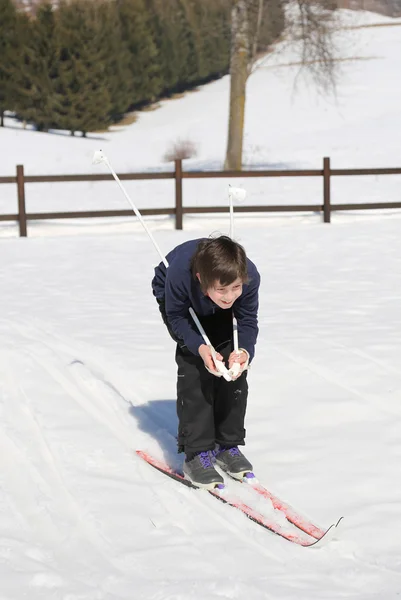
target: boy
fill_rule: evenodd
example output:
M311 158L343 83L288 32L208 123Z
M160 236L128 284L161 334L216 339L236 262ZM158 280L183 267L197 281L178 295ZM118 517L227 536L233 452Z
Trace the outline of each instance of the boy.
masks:
M158 303L163 320L171 336L177 342L176 359L178 367L177 390L178 438L178 452L184 451L186 456L183 469L186 477L199 487L212 487L224 481L212 462L213 454L218 465L234 477L241 478L243 474L252 470L252 465L238 449L238 445L244 445L245 433L244 424L248 390L246 369L253 358L258 332L257 314L260 277L255 265L247 258L243 247L226 236L214 238L191 240L178 246L167 255L168 269L161 262L155 269L155 276L152 281L153 293ZM216 367L211 353L189 312L189 307L193 308L217 354L217 360L224 360L230 370L234 362L240 362L240 373L230 381L226 381ZM233 314L236 318L238 328L239 352L233 352Z

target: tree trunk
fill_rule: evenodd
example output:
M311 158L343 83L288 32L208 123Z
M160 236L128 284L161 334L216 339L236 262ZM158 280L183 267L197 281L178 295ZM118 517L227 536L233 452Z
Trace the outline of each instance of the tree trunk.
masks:
M232 40L230 70L231 79L230 84L230 103L228 133L228 139L225 163L225 170L242 170L243 137L245 110L246 86L250 54L249 35L249 29L246 0L235 0L232 10Z
M0 126L3 127L4 127L4 111L0 109Z

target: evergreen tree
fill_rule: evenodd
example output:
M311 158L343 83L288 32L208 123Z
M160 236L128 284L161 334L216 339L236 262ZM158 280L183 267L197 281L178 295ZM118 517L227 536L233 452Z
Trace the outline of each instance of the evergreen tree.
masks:
M111 101L107 81L103 52L100 44L101 36L101 21L96 3L90 0L76 1L61 4L58 13L57 24L59 28L60 44L60 54L59 75L57 79L57 91L62 97L61 107L56 112L56 122L58 127L70 130L72 135L77 131L81 131L83 136L90 131L108 127L111 109Z
M198 82L228 71L230 51L230 0L163 0L145 0L148 10L152 15L151 25L154 32L159 54L164 86L164 93L168 93L189 88Z
M200 79L198 67L198 54L199 48L196 44L195 31L196 26L194 21L192 8L190 0L177 0L177 8L174 16L176 57L179 74L179 87L186 88L188 83L193 83Z
M196 35L198 50L198 64L199 76L201 80L206 80L211 77L215 77L228 72L230 53L230 5L228 0L203 0L201 3L194 0L186 0L192 3L192 11L194 14L194 24L190 23Z
M163 61L163 73L167 74L166 92L174 92L189 88L198 78L198 64L194 32L191 29L189 21L190 6L183 0L153 0L154 7L157 12L162 31L161 36L158 40L159 46L159 53Z
M232 0L97 0L62 0L59 8L53 8L49 0L39 7L35 17L16 12L11 0L0 0L0 10L3 18L0 22L0 113L2 118L5 108L16 110L21 118L35 123L39 130L55 127L78 131L87 132L106 127L111 120L117 120L129 107L155 100L163 94L184 90L227 71L229 59L230 25L230 7ZM282 0L264 0L269 3Z
M163 86L161 76L157 47L154 41L149 15L143 0L118 0L118 6L123 39L129 49L131 56L131 71L132 75L130 95L132 105L153 100L159 96Z
M4 126L4 114L5 110L14 110L14 95L12 87L13 64L18 53L18 49L16 41L16 21L17 23L16 11L12 0L0 0L0 94L0 126Z
M229 1L225 0L220 0L220 2L216 3L214 13L214 30L217 35L213 35L212 42L214 60L210 56L210 64L213 65L213 74L220 76L229 72L231 45L231 5Z
M33 122L39 130L48 130L54 122L54 114L61 106L62 99L56 88L56 83L58 75L59 49L52 4L46 3L39 7L35 18L29 20L22 14L19 20L19 36L23 40L21 58L21 67L15 82L18 91L17 108L18 114L22 119Z
M153 38L157 49L161 80L161 92L164 94L176 88L179 78L179 74L177 69L175 60L176 54L173 38L173 31L172 16L176 8L176 0L144 0L149 15L149 24L153 33Z
M108 90L111 102L111 107L110 112L112 120L117 120L125 113L132 103L131 92L134 86L131 68L132 57L127 42L123 38L122 26L117 5L114 3L107 1L99 4L99 12L101 20L100 45L102 51Z

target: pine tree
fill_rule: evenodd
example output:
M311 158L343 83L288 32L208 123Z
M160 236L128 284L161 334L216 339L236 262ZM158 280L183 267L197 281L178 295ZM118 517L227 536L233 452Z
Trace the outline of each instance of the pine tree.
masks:
M230 54L231 30L230 25L231 19L230 8L231 4L230 0L220 0L216 2L212 0L207 0L207 4L210 15L209 19L211 28L207 46L205 51L210 67L210 71L213 76L220 76L228 72L229 68Z
M20 70L15 80L18 92L18 97L16 105L19 117L36 125L37 129L47 131L52 125L54 121L54 113L60 108L62 99L56 88L58 73L59 49L52 5L46 2L38 8L35 19L28 19L22 14L19 20L19 36L23 39Z
M151 25L155 34L154 38L157 44L164 85L164 93L169 93L180 90L188 89L196 83L228 71L230 52L230 0L145 0L148 10L152 15Z
M156 45L154 41L149 15L143 0L118 0L118 6L123 39L128 46L131 56L131 71L132 75L131 100L131 105L154 100L158 97L162 89L162 80L160 74L160 69L158 53Z
M221 75L228 72L230 55L230 5L228 0L204 0L200 3L195 0L186 0L192 4L191 10L194 15L191 20L191 26L194 31L196 38L198 58L198 67L200 80L204 80Z
M81 131L83 136L88 132L107 127L110 119L111 101L107 83L105 63L100 43L101 21L96 3L89 0L77 1L61 4L58 13L57 23L59 28L60 44L60 56L59 75L56 83L58 93L63 97L61 106L56 112L56 122L58 127L69 130L73 136L76 131Z
M186 8L189 25L193 33L196 50L197 68L197 78L200 80L206 80L210 73L214 60L214 56L207 51L212 48L212 32L207 30L212 22L211 14L206 0L200 3L193 0L186 0Z
M144 0L149 17L149 25L152 31L155 44L157 49L161 83L161 93L165 94L176 88L179 78L179 73L175 65L176 50L174 44L172 17L176 8L176 0Z
M179 86L185 88L187 83L191 83L195 82L199 79L198 62L198 49L195 40L194 28L196 24L191 25L191 7L190 0L177 0L177 9L174 16L175 32L175 42L177 50L176 55L180 77L179 78Z
M109 1L101 2L98 7L101 20L100 45L102 51L108 90L111 102L111 107L110 112L112 120L116 121L125 113L132 103L131 92L133 88L133 77L131 69L132 57L127 42L123 38L123 33L117 5Z
M0 126L4 126L4 111L14 109L14 95L12 85L12 74L13 72L12 65L18 51L16 40L16 24L17 20L16 11L12 0L0 0L0 94Z
M184 0L153 0L154 8L157 12L161 27L161 37L158 37L159 52L163 65L162 69L167 81L166 92L172 92L180 91L191 87L191 83L198 79L198 64L194 32L191 29L189 21L190 5Z

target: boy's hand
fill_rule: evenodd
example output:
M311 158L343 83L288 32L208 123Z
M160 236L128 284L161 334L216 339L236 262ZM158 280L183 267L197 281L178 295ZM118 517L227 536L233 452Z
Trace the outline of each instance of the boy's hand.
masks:
M243 349L240 349L231 353L229 357L229 369L230 371L235 363L239 363L240 367L239 371L237 375L231 374L233 380L237 379L248 367L249 361L249 355L247 351Z
M198 351L204 363L207 370L214 375L220 377L222 376L222 373L217 370L213 358L210 347L206 344L202 344L199 348ZM223 361L223 357L220 353L216 353L216 359Z

